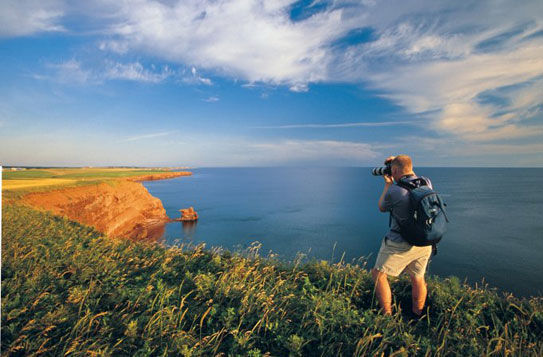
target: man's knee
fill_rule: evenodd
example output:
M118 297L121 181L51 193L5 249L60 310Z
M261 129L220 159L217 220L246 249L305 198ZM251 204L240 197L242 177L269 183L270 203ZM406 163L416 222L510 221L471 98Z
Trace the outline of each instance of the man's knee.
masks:
M424 286L426 285L424 276L423 275L421 276L411 275L411 282L413 286Z
M383 279L387 279L387 274L380 271L374 268L371 271L373 279L376 282Z

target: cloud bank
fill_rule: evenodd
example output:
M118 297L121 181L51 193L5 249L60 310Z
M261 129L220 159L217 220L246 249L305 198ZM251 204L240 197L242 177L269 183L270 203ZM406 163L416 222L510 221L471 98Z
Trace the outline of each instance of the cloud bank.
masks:
M29 35L39 32L65 31L65 28L59 23L65 14L66 6L62 0L3 0L0 4L0 38L5 37L12 37Z
M172 1L137 0L128 2L101 0L84 5L86 12L105 24L98 47L102 51L122 56L140 52L190 69L183 73L181 83L212 85L212 79L202 76L197 68L217 76L239 80L246 84L260 83L285 86L296 92L308 92L312 83L357 83L377 91L380 95L427 121L427 125L439 134L471 142L485 142L542 136L543 80L543 1L468 1L456 2L432 1L411 2L401 1L314 1L310 3L289 0L255 1L192 0ZM6 36L18 36L43 31L62 31L67 26L61 21L66 14L82 10L61 1L25 1L4 1L0 33ZM106 63L104 72L97 80L123 79L157 83L172 76L172 69L151 70L138 62ZM87 81L98 76L86 72L74 61L63 64L79 81Z

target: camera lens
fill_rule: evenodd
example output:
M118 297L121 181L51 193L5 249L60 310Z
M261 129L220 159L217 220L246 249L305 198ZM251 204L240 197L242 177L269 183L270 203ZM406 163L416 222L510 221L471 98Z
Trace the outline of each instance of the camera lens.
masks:
M375 176L381 176L383 175L386 168L384 167L377 167L372 170L372 174Z

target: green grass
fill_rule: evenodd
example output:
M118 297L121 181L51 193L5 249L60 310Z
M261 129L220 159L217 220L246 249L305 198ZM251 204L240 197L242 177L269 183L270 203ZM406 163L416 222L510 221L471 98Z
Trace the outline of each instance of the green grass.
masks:
M170 172L167 170L127 170L105 169L55 169L50 171L45 169L38 170L6 171L2 173L3 180L20 179L53 178L73 179L88 178L117 178L135 176L156 174L159 173Z
M55 174L49 171L40 169L41 170L34 170L12 171L2 171L2 180L21 179L26 179L47 178L51 178L55 177Z
M71 173L63 174L56 177L63 178L115 178L135 176L146 175L168 172L164 170L136 170L132 171L117 171L95 172L89 172Z
M543 354L543 302L540 298L522 299L497 294L494 290L472 288L460 283L458 279L429 279L429 313L426 319L411 324L401 311L409 310L410 292L408 280L401 278L392 283L396 303L395 315L386 317L378 313L370 273L358 266L323 262L287 263L260 257L253 249L241 254L224 251L209 251L196 246L190 249L166 249L161 246L108 239L92 229L50 214L11 204L3 208L2 271L2 355L49 355L208 356L217 354L246 356L349 355L497 355L537 356Z

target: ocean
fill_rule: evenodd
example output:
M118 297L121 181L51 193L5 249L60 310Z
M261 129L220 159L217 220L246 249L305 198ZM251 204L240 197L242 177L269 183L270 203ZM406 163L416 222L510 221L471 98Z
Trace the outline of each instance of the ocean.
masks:
M382 239L388 228L388 215L378 211L377 203L383 187L383 178L370 175L370 168L353 167L337 168L311 168L283 167L279 168L201 168L192 170L193 176L160 181L143 182L152 195L161 199L170 218L180 217L179 209L193 206L201 218L194 224L168 223L162 240L168 246L184 243L206 243L206 247L221 247L232 250L248 248L253 242L261 243L261 255L277 254L280 259L293 260L299 255L336 262L341 259L372 267ZM447 234L438 246L438 254L430 261L428 273L442 277L455 276L472 284L483 282L494 288L521 296L543 295L543 188L543 169L497 168L415 168L416 174L430 177L436 190L442 194L446 202L450 221Z

